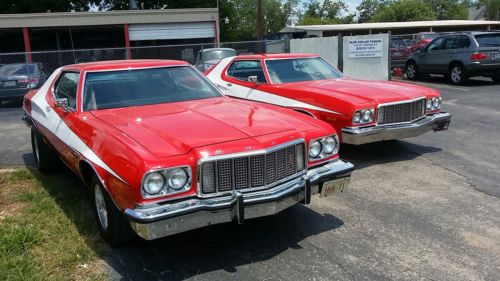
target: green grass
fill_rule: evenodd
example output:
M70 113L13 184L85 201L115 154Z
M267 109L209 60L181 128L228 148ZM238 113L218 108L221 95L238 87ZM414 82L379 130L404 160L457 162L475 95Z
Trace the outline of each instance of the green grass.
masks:
M99 237L86 195L81 183L68 172L59 175L45 176L27 169L20 169L13 172L0 173L0 201L7 204L0 205L0 210L7 214L0 221L0 280L100 280L106 278L102 268L98 266L99 256L105 253L106 247Z

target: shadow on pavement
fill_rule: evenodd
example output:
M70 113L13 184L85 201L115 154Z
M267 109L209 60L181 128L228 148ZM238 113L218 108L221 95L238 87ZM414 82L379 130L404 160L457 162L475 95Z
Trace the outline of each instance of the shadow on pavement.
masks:
M412 83L416 83L421 82L439 84L460 87L468 87L489 86L497 85L492 82L491 78L485 77L475 77L471 78L461 85L452 85L447 77L436 75L424 75L417 80L410 80L406 78L398 79L394 81L399 81Z
M342 158L351 162L354 164L356 169L360 169L374 165L383 163L387 163L410 160L415 158L423 154L432 153L441 151L441 148L420 145L398 140L392 140L390 141L385 141L361 145L357 146L344 144L342 145L339 153Z
M67 168L63 167L60 173L52 175L42 175L37 170L32 170L33 175L38 179L42 187L46 190L77 228L79 233L87 243L107 264L111 280L181 280L204 273L220 270L228 272L236 272L239 266L270 259L289 249L301 249L299 243L310 236L316 235L343 226L343 221L329 214L320 214L300 204L294 206L274 216L250 220L241 225L231 223L212 226L153 241L147 241L137 238L129 243L120 247L112 248L106 247L98 234L97 228L92 214L89 194L79 179Z
M19 100L6 101L2 101L0 104L0 108L21 108L22 106L22 98L19 98Z

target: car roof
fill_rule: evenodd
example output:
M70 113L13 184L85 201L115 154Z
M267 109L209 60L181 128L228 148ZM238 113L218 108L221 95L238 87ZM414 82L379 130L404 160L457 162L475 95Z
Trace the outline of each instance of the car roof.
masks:
M222 50L235 51L234 49L230 48L208 48L200 50L200 52L218 51Z
M268 59L280 59L301 58L307 58L316 57L320 56L316 54L300 53L278 53L276 54L260 54L246 55L242 55L236 56L236 58L241 59L263 59L261 58Z
M190 64L184 61L172 60L133 60L123 60L103 61L91 62L69 65L66 66L62 69L79 69L83 71L99 71L114 70L132 68L138 68L159 67L166 66L164 67L173 66L179 66L188 65Z

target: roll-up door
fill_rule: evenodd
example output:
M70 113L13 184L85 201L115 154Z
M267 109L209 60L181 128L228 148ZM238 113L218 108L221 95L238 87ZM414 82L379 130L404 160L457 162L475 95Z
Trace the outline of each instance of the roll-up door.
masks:
M131 41L150 40L188 39L201 38L215 38L215 31L214 22L194 22L192 23L172 23L150 24L131 24L129 27L129 36Z

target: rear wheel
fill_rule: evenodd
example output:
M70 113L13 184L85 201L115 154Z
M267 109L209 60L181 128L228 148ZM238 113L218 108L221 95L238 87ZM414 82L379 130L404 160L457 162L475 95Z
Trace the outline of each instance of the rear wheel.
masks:
M99 231L104 240L114 246L122 244L128 241L133 237L133 233L129 223L115 205L107 191L105 190L100 181L95 175L90 182L90 189L91 187L94 209L94 213Z
M418 79L419 75L416 63L412 61L411 61L406 64L406 69L405 71L408 78L408 79L413 80L414 80Z
M31 137L32 147L35 165L41 173L51 173L57 171L57 168L60 167L60 160L54 151L46 144L41 135L36 128L32 125L31 133Z
M451 66L449 70L449 78L451 83L454 84L464 84L467 79L467 75L464 67L460 64L455 64Z

